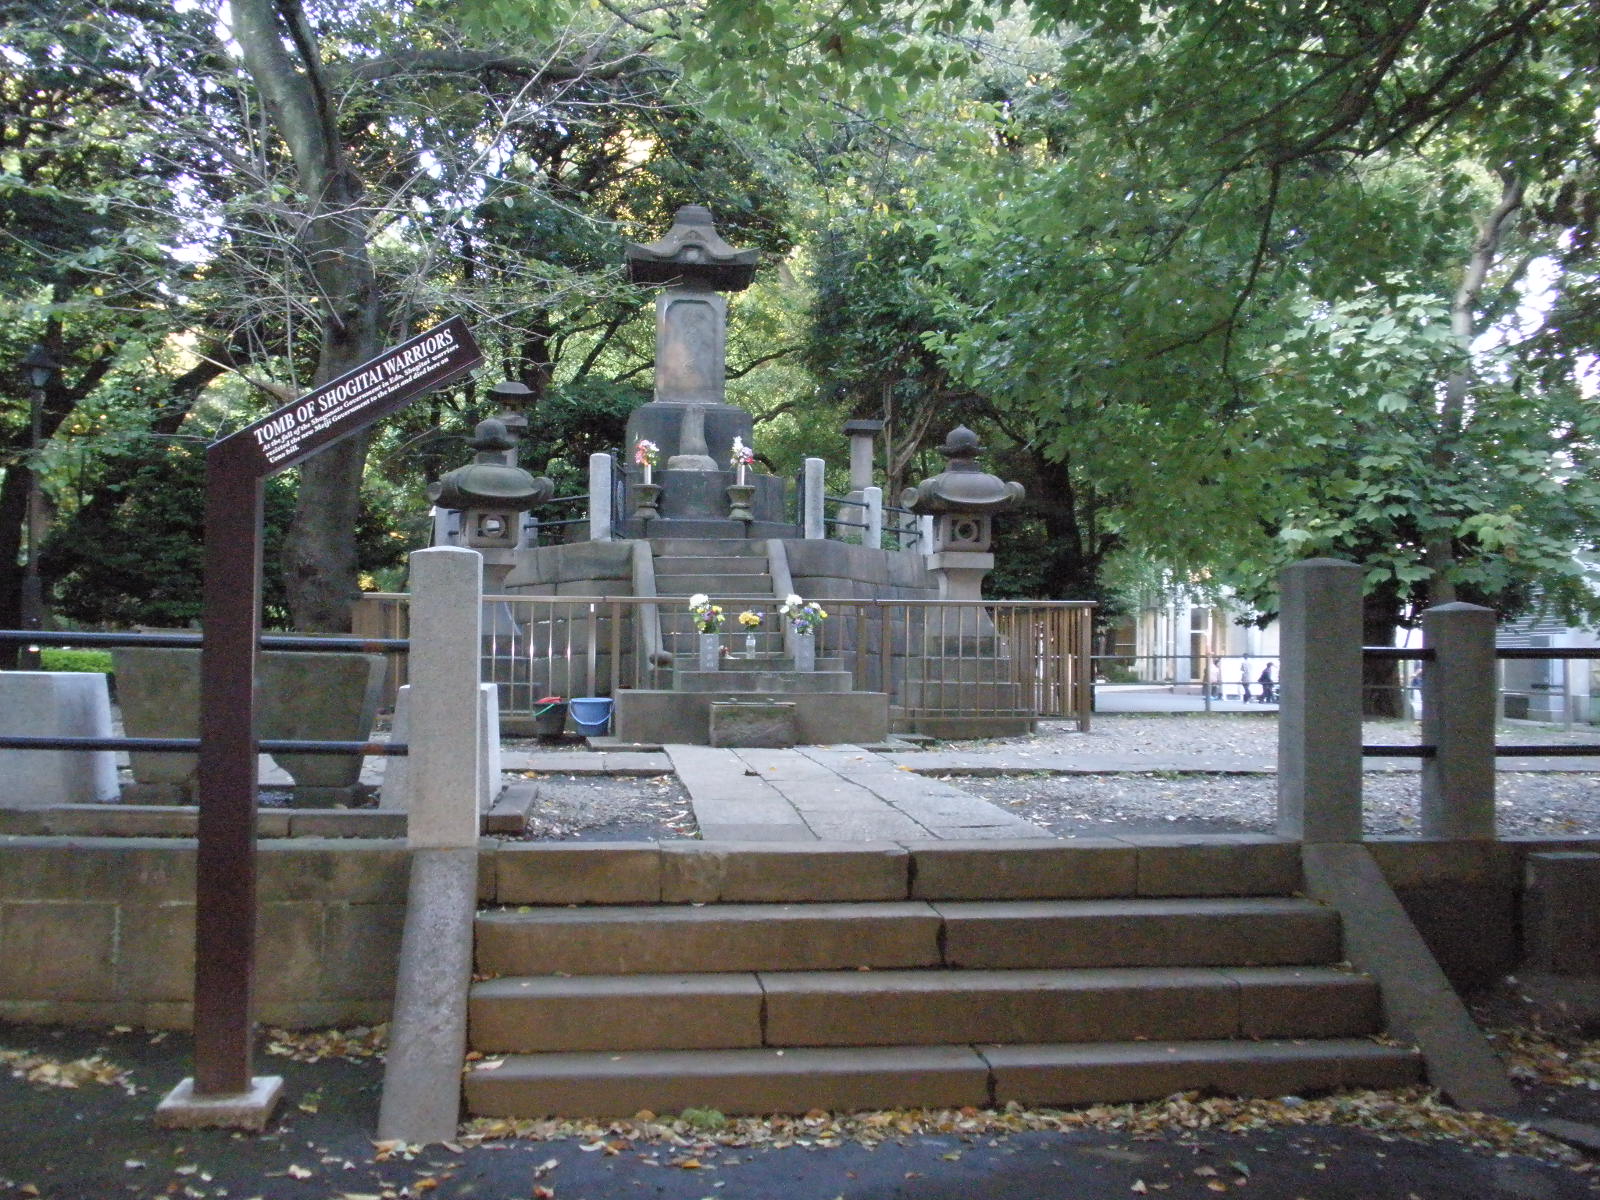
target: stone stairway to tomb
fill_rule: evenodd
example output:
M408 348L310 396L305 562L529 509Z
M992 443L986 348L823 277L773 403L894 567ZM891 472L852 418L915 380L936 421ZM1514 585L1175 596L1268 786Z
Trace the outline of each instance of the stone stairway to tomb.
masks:
M704 538L700 539L672 538L652 541L656 590L660 597L685 599L702 592L725 609L724 637L728 645L744 645L744 635L737 625L738 612L750 606L765 614L766 624L754 634L756 652L775 656L783 652L783 635L772 610L775 596L765 540ZM681 664L695 661L697 633L685 605L664 606L661 616L662 646Z
M780 847L685 842L646 847L530 847L499 856L496 905L479 911L469 1025L472 1060L464 1081L467 1110L477 1116L614 1116L704 1108L730 1114L1023 1103L1065 1105L1150 1099L1193 1088L1243 1095L1299 1094L1343 1086L1397 1087L1422 1077L1415 1050L1383 1042L1378 985L1344 965L1338 914L1301 896L1297 848L1289 844L1049 846L941 844Z
M616 733L626 741L731 745L785 745L883 739L888 732L887 699L882 693L854 691L852 675L837 658L818 658L814 670L799 671L788 653L765 539L667 538L651 540L655 595L670 602L660 605L661 646L674 656L670 689L628 689L616 697ZM723 651L717 670L701 670L698 655L698 633L684 600L701 592L725 610L720 640ZM746 607L762 613L765 623L753 633L740 628L736 617Z

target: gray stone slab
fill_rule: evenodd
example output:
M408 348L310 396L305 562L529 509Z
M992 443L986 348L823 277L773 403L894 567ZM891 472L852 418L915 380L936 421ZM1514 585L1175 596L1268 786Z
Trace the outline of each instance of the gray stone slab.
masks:
M655 903L661 897L660 851L654 843L546 843L513 843L500 846L492 856L495 865L496 901L506 904L618 904Z
M939 901L932 904L945 920L945 952L948 965L961 968L1133 966L1202 966L1329 963L1341 957L1338 916L1326 907L1302 898L1228 898L1214 899L1117 899L1022 901Z
M969 834L963 839L914 847L913 895L931 899L1017 899L1070 897L1126 896L1134 893L1137 877L1137 850L1117 839L1079 839L1069 843L1031 839L977 841Z
M823 901L898 901L907 898L910 857L904 849L888 841L815 842L803 848L790 845L722 845L708 837L705 841L662 844L663 902L670 903L726 901L770 902Z
M792 825L764 824L729 822L700 822L701 835L709 840L732 842L773 841L787 841L811 843L817 840L817 835L803 822Z
M100 673L9 671L0 674L0 732L13 736L58 737L111 737L112 729L106 676ZM112 751L0 750L0 805L11 807L46 806L59 804L115 802L119 794L115 759Z
M473 921L477 900L478 867L476 850L432 849L413 852L406 924L402 942L389 1049L378 1123L378 1137L414 1144L447 1141L456 1137L460 1105L459 1079L466 1048L468 991L472 967Z
M487 1053L610 1050L712 1049L762 1045L762 990L754 973L732 972L614 976L548 976L502 977L473 985L469 1010L473 1049Z
M803 814L807 824L819 838L835 840L919 840L938 836L934 831L906 816L885 808L881 811L819 809Z
M260 1132L268 1124L283 1093L282 1076L252 1076L250 1091L241 1094L205 1095L196 1093L193 1078L183 1079L157 1106L155 1120L159 1127L172 1129L231 1128Z
M470 1071L464 1082L469 1109L477 1115L589 1114L599 1116L627 1116L646 1108L658 1112L675 1112L690 1107L713 1108L726 1114L856 1110L877 1108L982 1106L988 1103L988 1066L969 1046L857 1047L846 1049L741 1050L539 1055L506 1059L494 1069Z
M768 1041L780 1045L872 1045L1132 1040L1136 1038L1221 1038L1237 1034L1241 990L1223 973L1201 969L1151 968L1056 971L1023 969L946 971L876 970L866 972L797 970L760 974L766 997Z
M1500 1063L1456 994L1370 854L1358 843L1309 844L1303 848L1307 892L1338 908L1343 924L1346 949L1351 961L1374 976L1382 988L1385 1018L1391 1034L1415 1041L1426 1059L1429 1078L1458 1106L1491 1111L1515 1106L1518 1098Z
M545 974L602 975L790 970L853 973L857 967L926 968L940 965L939 918L927 904L903 901L876 903L732 903L646 907L600 907L483 913L477 918L478 968L483 973L507 975Z
M1416 1082L1421 1072L1417 1056L1406 1048L1378 1046L1365 1038L1314 1042L1160 1041L1079 1044L984 1046L979 1050L994 1072L996 1100L1054 1104L1111 1103L1165 1097L1175 1092L1199 1089L1246 1096L1301 1094L1341 1087L1397 1087Z

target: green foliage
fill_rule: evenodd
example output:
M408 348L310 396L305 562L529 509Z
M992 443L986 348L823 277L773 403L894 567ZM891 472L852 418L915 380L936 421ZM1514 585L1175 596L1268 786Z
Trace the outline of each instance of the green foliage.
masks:
M88 649L46 648L40 650L41 669L45 671L62 672L111 673L113 669L111 652Z
M205 462L200 449L184 444L145 444L127 450L137 465L125 476L105 485L118 498L116 504L87 508L55 529L44 547L40 570L55 581L56 606L61 615L76 623L124 628L139 625L182 627L198 621L201 611ZM407 547L370 507L362 513L358 541L363 571L396 566ZM293 508L294 482L291 475L277 475L266 482L264 551L268 562L278 549ZM264 574L263 609L266 622L281 627L288 623L285 596L280 580L271 572Z

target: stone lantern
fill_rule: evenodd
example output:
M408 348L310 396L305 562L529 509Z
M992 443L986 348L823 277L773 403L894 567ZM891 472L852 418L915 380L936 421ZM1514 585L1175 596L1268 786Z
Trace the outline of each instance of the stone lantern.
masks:
M461 542L472 549L510 551L516 548L520 539L520 515L550 497L555 489L551 479L533 476L522 468L507 463L508 453L514 450L516 443L502 420L490 419L478 423L469 444L477 453L473 462L449 472L429 488L429 499L438 507L462 512Z
M933 550L928 563L939 579L940 599L980 601L983 577L993 568L992 539L992 514L1009 508L1025 494L1021 483L1003 481L981 469L975 460L983 449L976 434L962 425L951 431L939 452L949 460L945 471L903 491L900 504L916 514L933 516Z

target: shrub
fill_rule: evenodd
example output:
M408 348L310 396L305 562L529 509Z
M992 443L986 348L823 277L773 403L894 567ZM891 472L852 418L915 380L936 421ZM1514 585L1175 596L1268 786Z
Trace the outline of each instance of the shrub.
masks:
M67 672L87 672L112 673L112 658L109 651L86 649L42 648L41 653L41 669L46 671Z

